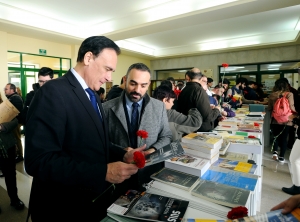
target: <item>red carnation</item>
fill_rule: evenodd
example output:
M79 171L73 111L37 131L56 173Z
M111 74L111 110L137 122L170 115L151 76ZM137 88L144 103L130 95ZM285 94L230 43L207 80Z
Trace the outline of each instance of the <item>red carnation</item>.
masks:
M249 138L257 138L255 136L251 135L249 136L247 137Z
M227 63L223 63L222 65L225 69L226 68L229 66Z
M232 208L232 210L228 212L227 217L229 219L233 219L231 220L235 219L242 218L246 216L248 216L248 209L246 207L240 206L238 207Z
M259 126L259 123L254 122L254 126Z
M144 130L138 130L136 134L138 135L136 136L142 137L140 138L144 139L148 138L148 132Z
M145 157L143 153L139 151L137 151L133 153L133 156L134 162L132 163L136 164L137 167L141 169L142 168L145 166L145 161L146 163Z

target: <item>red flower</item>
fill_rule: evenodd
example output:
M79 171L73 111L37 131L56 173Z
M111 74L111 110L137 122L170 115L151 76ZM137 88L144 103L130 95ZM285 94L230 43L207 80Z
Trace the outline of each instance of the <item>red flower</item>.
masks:
M140 138L144 139L148 138L148 132L144 130L138 130L136 134L138 135L136 136L142 137Z
M249 138L257 138L255 136L251 135L249 136L247 137Z
M145 165L145 161L146 163L145 157L143 153L139 151L137 151L133 153L133 157L134 161L133 163L137 165L136 166L139 168L143 168Z
M236 99L232 96L234 95L229 95L228 97L232 100L230 101L236 102Z
M225 68L227 68L229 65L230 64L224 63L221 65Z
M227 217L229 219L233 219L231 220L241 218L247 216L248 216L248 209L246 207L240 206L238 207L232 208L232 210L228 212Z
M260 126L260 124L255 122L254 121L254 126Z

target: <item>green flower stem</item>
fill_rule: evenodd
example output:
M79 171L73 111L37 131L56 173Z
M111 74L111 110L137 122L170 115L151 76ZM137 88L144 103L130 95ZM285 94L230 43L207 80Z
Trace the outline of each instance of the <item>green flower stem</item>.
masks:
M93 200L91 201L94 202L100 197L113 186L113 187L115 191L115 184L111 184L107 189Z

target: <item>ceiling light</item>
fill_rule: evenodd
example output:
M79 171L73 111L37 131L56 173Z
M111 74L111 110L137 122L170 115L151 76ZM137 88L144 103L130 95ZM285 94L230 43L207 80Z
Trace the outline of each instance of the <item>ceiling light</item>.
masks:
M268 70L279 70L279 68L268 68Z
M267 65L270 67L279 67L283 64L269 64L271 65Z

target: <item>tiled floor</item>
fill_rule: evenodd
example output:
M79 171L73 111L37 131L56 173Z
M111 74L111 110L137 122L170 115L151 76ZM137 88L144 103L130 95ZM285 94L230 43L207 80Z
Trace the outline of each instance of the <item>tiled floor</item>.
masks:
M269 211L271 207L288 198L291 195L286 194L281 191L281 187L285 186L289 188L292 184L290 172L290 167L288 159L290 151L286 152L286 163L282 164L277 163L271 159L271 152L269 148L265 148L263 158L263 175L262 186L261 205L260 212L263 213ZM6 187L3 178L0 178L0 205L2 212L0 215L0 221L7 222L25 222L26 220L29 197L32 178L25 173L23 166L23 161L17 164L17 179L19 194L20 199L25 203L26 207L24 210L20 211L15 210L13 207L9 206L10 202L6 192Z

